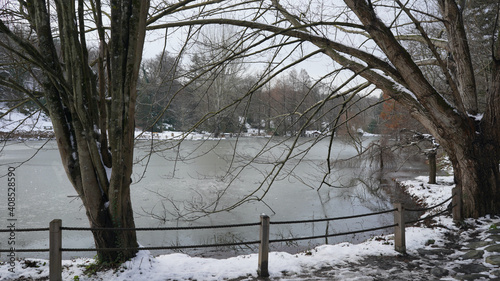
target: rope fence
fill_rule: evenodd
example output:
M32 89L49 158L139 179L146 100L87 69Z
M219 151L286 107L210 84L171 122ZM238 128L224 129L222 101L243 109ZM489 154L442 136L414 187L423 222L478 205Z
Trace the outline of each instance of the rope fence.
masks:
M257 223L234 224L230 225L223 225L203 226L199 226L177 227L169 227L147 228L99 228L77 227L61 227L62 230L79 231L164 231L187 230L192 230L209 229L232 228L247 227L254 226L258 226L261 224L257 222Z
M361 214L357 215L348 216L340 217L328 218L318 219L304 220L284 221L271 222L269 223L275 225L288 224L293 224L312 223L330 221L341 220L357 218L364 217L389 213L396 211L398 209L392 209L378 212Z
M374 231L390 228L397 226L397 224L392 224L390 225L372 228L353 231L348 232L336 233L315 236L301 237L282 239L277 239L268 241L271 243L286 242L290 242L302 240L309 240L320 239L330 237L334 237L339 236L356 234L365 232L369 232Z
M254 244L260 244L260 240L253 241L242 242L228 243L208 244L192 245L184 245L172 246L150 247L124 248L100 248L99 251L111 251L124 250L122 251L129 250L172 250L185 249L202 248L219 247L223 247L242 246ZM78 252L93 251L97 250L93 248L61 248L60 250L64 252Z
M406 211L415 212L423 212L431 210L439 207L443 205L451 200L452 200L453 196L436 205L430 207L417 209L405 209Z
M226 225L148 228L100 228L78 227L62 227L62 220L53 220L48 228L0 229L0 232L24 232L49 231L49 249L0 249L0 252L49 252L49 280L61 280L62 266L62 252L118 251L131 250L171 250L201 248L246 246L259 243L259 252L258 273L260 277L269 277L268 264L269 244L289 242L304 240L310 240L375 231L394 227L394 242L395 250L402 253L406 253L405 236L405 226L437 217L451 211L455 221L461 221L461 211L456 209L461 208L461 192L454 188L451 197L437 205L426 208L414 209L407 209L400 203L394 204L395 208L382 211L349 216L317 219L305 220L281 221L271 222L269 216L261 215L261 222ZM214 229L247 227L260 226L260 240L228 243L148 247L126 248L62 248L62 231L165 231L188 230ZM353 231L312 236L277 239L270 240L270 225L286 225L325 222L358 218L383 214L394 213L394 224ZM405 212L424 212L439 208L451 200L453 200L449 207L434 214L411 221L405 221Z
M31 228L17 229L16 227L15 232L36 232L49 231L49 228ZM3 232L10 232L13 230L9 229L0 229L0 233Z

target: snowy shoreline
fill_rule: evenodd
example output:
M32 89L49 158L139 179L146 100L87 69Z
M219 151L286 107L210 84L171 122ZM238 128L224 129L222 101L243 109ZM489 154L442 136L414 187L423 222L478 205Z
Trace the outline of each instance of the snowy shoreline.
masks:
M63 260L63 280L197 280L224 280L243 277L256 278L257 272L258 255L254 254L238 256L225 259L206 258L194 257L180 253L152 256L149 251L140 251L135 258L125 263L117 270L110 270L101 272L89 277L84 274L85 267L93 262L93 259L81 258L70 260ZM287 276L304 273L310 270L317 270L325 266L354 263L368 256L396 256L400 254L394 250L393 234L374 237L360 244L344 243L332 245L322 245L303 253L293 254L282 252L271 252L269 258L269 271L272 278L279 278L285 271ZM427 185L427 177L418 177L413 180L400 182L409 194L426 206L433 206L449 198L453 187L453 176L438 177L438 185ZM411 253L425 246L431 240L437 245L444 243L444 232L455 227L450 217L440 216L435 219L446 228L406 227L406 240L407 252ZM32 262L36 262L37 267L27 267L24 260L15 262L14 273L9 271L10 265L6 263L0 264L0 280L14 280L20 277L37 279L47 277L49 273L48 260L38 259L26 259Z

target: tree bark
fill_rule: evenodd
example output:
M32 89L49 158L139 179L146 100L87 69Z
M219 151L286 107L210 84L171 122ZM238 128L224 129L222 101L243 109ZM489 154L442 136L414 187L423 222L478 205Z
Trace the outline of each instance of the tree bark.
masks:
M455 155L451 159L453 164L456 187L462 189L462 197L463 213L465 217L471 217L475 218L489 214L496 214L500 213L500 194L499 190L500 184L500 178L498 166L500 161L498 146L493 145L480 136L472 143L462 143L455 148L455 152L448 152L449 155Z

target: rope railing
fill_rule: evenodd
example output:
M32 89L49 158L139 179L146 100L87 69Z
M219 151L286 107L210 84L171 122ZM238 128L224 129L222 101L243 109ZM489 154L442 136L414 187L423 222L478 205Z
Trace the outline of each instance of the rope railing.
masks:
M31 232L36 232L49 231L49 228L19 228L21 229L15 228L8 228L6 229L0 229L0 233L4 233ZM49 248L35 249L21 249L15 248L15 252L49 252L50 250ZM13 252L13 249L0 249L0 253L4 252L5 253L9 253Z
M25 228L17 229L16 227L15 232L36 232L49 231L49 228ZM9 228L7 229L0 229L0 232L12 232L13 230Z
M323 235L313 236L303 237L299 237L280 239L269 240L269 243L288 242L290 242L302 240L310 240L326 238L339 236L356 234L360 233L367 232L375 231L389 228L397 226L397 224L393 224L389 225L372 228L353 231L337 233Z
M0 252L49 252L50 250L49 248L35 249L20 249L16 248L15 250L9 249L0 249Z
M255 244L259 244L261 240L252 241L229 243L206 244L188 245L165 246L155 247L147 247L125 248L98 248L100 249L92 248L61 248L60 250L64 252L80 252L103 251L115 251L138 250L168 250L191 249L199 248L222 247L242 246ZM349 235L380 230L394 227L398 224L392 224L390 225L353 231L313 236L299 237L279 239L270 240L269 243L277 243L290 242L304 240L310 240L319 239L338 236ZM50 250L48 249L16 249L16 252L47 252ZM68 230L95 230L94 228L78 229L66 227L61 227L61 230L67 229ZM11 250L2 249L0 252L10 252ZM252 224L250 226L254 226L257 224ZM261 225L258 222L257 225ZM154 230L159 230L155 228Z
M414 212L425 212L439 207L443 205L453 199L454 196L452 194L452 196L440 203L436 205L430 207L417 209L413 209L405 208L405 211Z
M189 230L211 229L230 228L248 227L255 226L260 226L259 221L254 223L231 224L204 226L169 227L145 228L115 228L83 227L61 227L61 230L76 231L166 231ZM393 212L398 209L395 208L382 211L348 216L327 218L303 220L279 221L273 221L269 223L273 225L294 224L312 223L341 220L365 217L384 214ZM427 208L413 209L405 208L405 211L414 212L423 212L431 210L441 206L450 201L454 197L452 196L444 201L436 205ZM49 228L27 228L17 229L16 227L15 232L34 232L49 231ZM0 232L12 232L12 229L0 229Z
M243 246L255 244L260 244L261 240L256 240L254 241L227 243L210 244L188 245L167 246L153 247L147 247L125 248L99 248L98 251L118 251L118 250L122 251L133 250L174 250L185 249L206 248L214 247L215 248L220 247L224 247ZM75 252L97 251L97 249L93 248L61 248L60 251Z
M330 221L340 220L357 218L369 216L378 215L382 214L389 213L396 211L398 209L392 209L388 210L371 213L368 213L356 215L340 217L328 218L318 219L304 220L284 221L271 222L269 223L273 225L288 224L295 224L308 223L312 223Z
M428 216L419 218L419 219L411 221L410 221L404 223L408 225L411 224L415 224L415 223L431 219L437 217L446 213L450 212L453 207L457 205L453 205L452 208L448 209L445 209L435 214Z
M234 224L219 225L205 226L198 226L176 227L169 227L147 228L95 228L97 227L92 228L86 227L61 227L62 230L79 231L165 231L188 230L212 229L229 228L236 228L243 227L258 226L261 224L258 222L254 223Z
M269 243L280 243L304 240L311 240L346 235L351 235L366 232L370 232L395 227L395 250L401 252L406 252L404 232L405 225L412 224L442 215L453 210L454 220L456 215L461 213L455 209L461 208L461 203L460 192L454 189L451 197L436 205L427 208L413 209L407 209L403 207L401 203L395 203L396 208L377 212L340 217L302 220L281 221L271 222L268 216L262 214L260 222L254 223L232 224L205 226L168 227L146 228L109 228L75 227L63 227L61 220L53 220L48 228L0 229L0 232L25 232L46 231L50 231L50 248L46 249L0 249L0 252L50 252L50 274L55 271L54 280L61 280L60 275L62 268L62 252L116 251L139 250L172 250L201 248L246 246L254 244L259 244L259 266L258 270L260 278L269 276L267 268L269 247ZM73 231L165 231L188 230L215 229L260 226L260 231L261 235L260 240L235 242L231 243L204 244L194 245L182 245L147 247L125 248L62 248L62 230ZM324 222L351 219L384 214L394 213L394 224L371 228L345 232L303 237L295 237L269 240L269 229L270 225L283 225ZM450 207L435 214L411 221L404 221L404 212L423 212L435 209L450 201L453 200Z

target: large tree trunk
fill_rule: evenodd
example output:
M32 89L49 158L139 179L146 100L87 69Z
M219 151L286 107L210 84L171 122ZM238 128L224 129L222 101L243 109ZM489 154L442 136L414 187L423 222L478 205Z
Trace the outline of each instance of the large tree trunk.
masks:
M80 197L84 204L89 222L91 228L135 228L129 192L122 194L116 196L115 200L109 200L108 195L101 192L100 184L90 178L83 182L83 193ZM98 250L105 248L138 248L135 231L96 230L92 232L94 239L95 246L97 250L98 261L112 263L120 262L128 259L134 256L137 250L120 250L116 251ZM80 165L86 165L86 168L92 173L95 169L90 168L95 164L88 158L82 157L83 153L79 153L80 161ZM129 183L125 188L129 190Z
M500 213L499 178L498 165L499 161L498 157L490 157L486 151L489 149L483 149L475 152L478 153L468 159L462 159L453 164L454 168L456 186L462 190L462 212L465 217L471 217L475 218L489 214L496 214ZM472 153L471 150L466 153Z
M41 84L43 88L63 164L69 179L83 202L91 228L135 228L130 195L130 188L133 160L134 138L134 122L137 78L142 55L149 0L111 0L111 48L106 48L104 28L99 14L96 22L101 42L101 60L99 64L99 81L90 66L87 52L84 8L83 1L56 0L57 20L59 26L60 56L54 42L48 5L44 0L28 0L27 5L32 25L35 29L38 39L38 51L23 40L11 33L7 34L18 43L29 54L42 70ZM122 262L134 256L138 246L135 231L95 230L93 234L99 261L113 263ZM126 248L126 250L107 251L103 248ZM101 1L96 1L97 15L100 11ZM105 103L109 101L110 112L106 112ZM107 57L106 70L102 60Z
M364 77L397 101L408 108L411 114L424 125L446 150L453 164L456 184L462 191L463 213L464 217L476 217L488 214L496 214L500 212L499 155L500 132L499 134L500 110L500 79L499 46L497 46L493 67L493 85L488 94L489 99L483 121L478 114L476 86L471 55L465 30L462 19L462 10L454 0L437 0L443 19L443 23L447 32L449 53L454 59L451 64L457 69L456 73L450 71L421 25L413 16L411 11L398 2L402 9L413 21L417 30L426 41L445 77L450 89L441 94L430 82L405 48L398 42L390 28L385 25L376 14L370 2L351 0L343 0L356 14L366 30L391 62L397 72L392 78L415 95L410 97L396 88L393 82L366 71L359 73ZM354 69L352 61L348 66L355 71L361 68L358 64ZM376 59L370 58L366 62L376 63ZM384 66L389 74L392 68ZM343 61L334 57L338 61Z
M500 156L500 147L494 145L487 136L473 132L475 136L471 141L467 141L466 137L456 138L449 147L445 147L452 163L454 170L454 175L456 186L462 190L462 212L465 217L470 217L475 218L489 214L496 214L500 213L500 175L499 170ZM460 136L464 136L463 132Z

